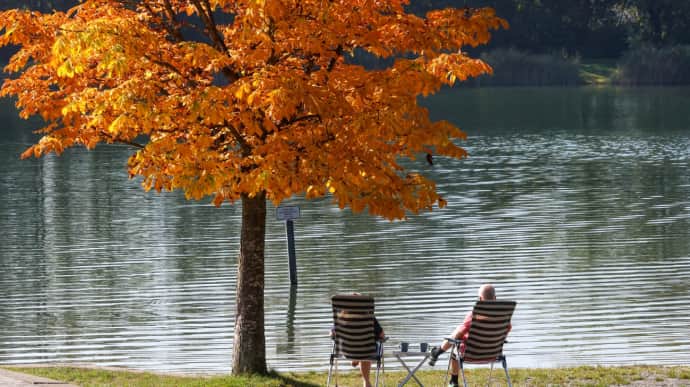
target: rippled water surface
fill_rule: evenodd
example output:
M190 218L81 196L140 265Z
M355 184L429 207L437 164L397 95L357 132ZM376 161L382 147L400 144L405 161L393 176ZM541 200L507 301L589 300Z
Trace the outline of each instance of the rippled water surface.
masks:
M358 291L376 296L377 314L394 346L399 341L436 343L460 321L475 299L477 286L487 281L496 284L499 297L518 301L507 353L510 365L522 367L623 363L679 364L690 360L690 172L690 89L613 89L492 89L447 91L427 102L434 117L448 119L468 130L470 158L460 161L437 158L433 167L417 161L414 167L436 178L449 207L394 223L338 210L327 200L307 202L295 198L289 203L301 206L302 216L296 223L299 288L289 290L284 225L269 215L266 272L266 331L269 366L278 369L325 369L331 345L327 337L331 322L329 296L339 292ZM30 141L26 124L15 121L6 102L0 130L0 363L84 362L163 371L228 372L231 363L236 263L240 208L227 205L218 209L206 203L188 202L179 194L144 193L136 180L128 180L125 165L129 148L100 146L96 151L68 150L63 156L19 161L18 155Z

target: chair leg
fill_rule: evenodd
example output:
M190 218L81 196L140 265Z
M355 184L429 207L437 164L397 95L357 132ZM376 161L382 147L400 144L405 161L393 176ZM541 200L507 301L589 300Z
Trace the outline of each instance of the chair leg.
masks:
M330 387L330 383L333 367L333 363L334 363L332 354L331 356L329 370L328 374L327 383L327 387Z
M384 355L384 351L383 342L381 342L377 344L377 350L378 356L377 365L376 386L378 387L379 379L379 368L381 372L381 382L382 386L385 386L385 370Z
M381 380L382 386L385 386L385 366L383 354L382 352L381 359Z
M451 367L451 363L453 360L453 356L452 356L455 350L456 346L454 343L453 345L450 349L449 354L449 360L446 374L444 378L444 382L443 384L444 386L448 384L448 378L450 374Z
M338 374L339 376L338 367L338 359L336 359L335 362L335 376L334 374L335 382L335 387L338 387Z
M505 371L507 383L509 387L512 387L512 385L509 374L507 365L507 361L505 356L502 356L501 361L502 361L502 365Z
M490 365L490 372L488 377L487 386L490 386L491 384L492 374L494 366L494 362L492 361Z
M467 382L465 377L463 360L462 359L458 359L460 371L462 376L463 382L464 387L467 387Z

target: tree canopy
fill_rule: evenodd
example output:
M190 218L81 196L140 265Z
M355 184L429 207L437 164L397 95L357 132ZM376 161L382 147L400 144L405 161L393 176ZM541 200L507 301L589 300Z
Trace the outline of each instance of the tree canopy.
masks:
M490 71L488 66L457 51L463 46L487 42L487 30L505 23L488 10L447 10L430 12L425 19L403 12L402 2L364 3L359 8L350 2L315 2L144 1L134 7L119 1L88 1L69 11L44 15L14 10L3 12L1 25L4 29L0 44L20 44L24 48L12 58L7 70L21 72L21 77L6 81L2 93L17 95L22 116L41 115L49 124L42 130L46 135L23 156L38 155L80 144L92 149L98 142L134 144L141 134L149 138L129 160L130 175L142 175L146 188L183 190L190 199L213 195L216 204L265 191L275 203L303 191L310 198L332 193L340 205L392 218L403 218L405 209L416 211L428 208L439 199L432 182L417 174L400 172L399 156L414 158L420 151L461 158L466 153L451 140L463 138L462 132L446 122L430 122L426 110L416 105L416 97L437 91L441 85ZM358 47L381 57L410 52L418 55L413 59L398 59L393 67L371 72L344 59ZM225 25L216 23L217 10L232 15L233 23ZM194 36L194 27L203 30L208 41L187 40L185 35Z

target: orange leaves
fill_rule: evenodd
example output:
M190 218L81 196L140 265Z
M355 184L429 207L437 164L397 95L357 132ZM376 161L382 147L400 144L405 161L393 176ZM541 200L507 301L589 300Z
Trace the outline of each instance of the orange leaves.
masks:
M463 81L471 77L476 77L482 74L491 73L492 69L485 63L478 59L473 59L468 57L462 53L454 54L441 54L425 64L425 70L445 84L453 85L458 80Z
M118 0L85 0L67 13L42 14L13 10L0 13L0 45L21 45L5 70L20 73L3 84L2 95L15 95L23 117L40 114L47 123L43 138L22 156L38 156L78 144L91 148L100 143L143 141L128 162L130 175L141 175L146 189L166 190L181 189L192 200L212 195L214 204L264 192L276 204L293 195L305 194L309 198L331 195L338 205L394 219L445 203L432 181L414 172L416 156L421 152L460 158L467 154L458 144L465 134L447 122L431 122L427 110L417 105L417 97L492 70L483 62L466 56L461 48L487 42L490 30L508 26L489 9L431 11L425 18L405 13L405 0L282 0L236 1L148 0L130 8ZM352 63L350 56L362 51L379 56L397 58L392 66L373 71Z
M62 138L52 135L46 135L41 138L38 143L29 148L21 154L21 158L24 159L32 156L35 157L39 157L50 152L54 152L59 155L64 151L64 149L72 145L73 141L69 139Z
M444 49L456 51L464 46L469 45L474 47L480 44L486 44L490 38L490 30L502 28L508 28L508 23L503 19L497 17L493 9L489 8L471 9L467 8L461 9L450 9L437 10L427 13L427 22L431 30L436 32L436 40L434 41Z

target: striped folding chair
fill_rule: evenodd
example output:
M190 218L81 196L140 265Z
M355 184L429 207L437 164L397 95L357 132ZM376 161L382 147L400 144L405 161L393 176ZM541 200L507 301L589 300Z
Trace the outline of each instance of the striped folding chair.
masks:
M375 338L374 327L374 297L359 295L336 295L332 297L332 305L334 326L332 335L333 345L327 382L327 386L330 386L331 377L335 366L335 383L337 387L338 360L352 360L376 362L376 381L374 385L378 386L379 380L379 373L383 368L383 343Z
M474 307L473 312L472 323L466 340L464 341L447 338L446 340L453 344L448 366L449 371L452 361L458 361L463 381L463 385L467 387L464 371L464 363L475 364L491 364L488 383L490 385L494 362L500 362L505 372L507 385L513 387L508 372L506 357L503 353L503 345L510 329L510 323L513 312L517 303L513 301L492 301L478 301Z

